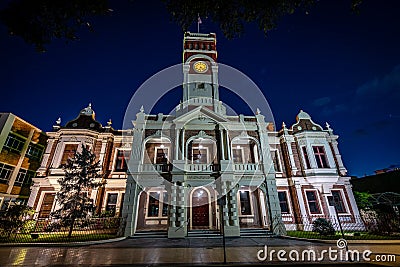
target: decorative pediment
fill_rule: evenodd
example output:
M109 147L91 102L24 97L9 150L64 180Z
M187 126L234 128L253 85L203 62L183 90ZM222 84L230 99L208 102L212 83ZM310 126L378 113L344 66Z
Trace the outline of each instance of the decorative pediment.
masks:
M209 109L202 106L200 106L196 108L186 113L185 113L178 117L173 120L174 123L179 124L185 124L190 121L195 119L206 120L208 119L217 122L229 122L229 120L228 119L213 111Z

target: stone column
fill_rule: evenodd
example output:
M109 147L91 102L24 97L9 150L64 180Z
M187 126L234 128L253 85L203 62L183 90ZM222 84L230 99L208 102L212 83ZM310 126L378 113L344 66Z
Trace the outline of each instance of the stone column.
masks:
M226 196L226 201L222 208L223 219L224 227L224 235L230 237L236 237L240 236L240 229L238 221L237 210L237 205L236 194L237 190L236 187L230 189L230 181L223 181L221 187L221 194Z
M185 201L187 193L187 190L183 184L179 185L175 182L171 187L171 201L170 220L170 224L168 230L168 238L183 238L187 236L187 231L186 208Z

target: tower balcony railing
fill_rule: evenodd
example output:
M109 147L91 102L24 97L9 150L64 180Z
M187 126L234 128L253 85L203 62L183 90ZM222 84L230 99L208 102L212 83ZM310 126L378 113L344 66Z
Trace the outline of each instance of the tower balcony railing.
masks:
M155 172L166 173L171 171L172 169L172 164L168 163L158 164L153 164L149 163L151 164L142 164L142 172Z
M261 171L261 167L259 163L236 163L232 165L234 166L233 167L234 171L241 172L254 172Z
M211 172L213 171L212 164L198 164L194 163L196 164L187 164L186 166L186 170L190 172Z

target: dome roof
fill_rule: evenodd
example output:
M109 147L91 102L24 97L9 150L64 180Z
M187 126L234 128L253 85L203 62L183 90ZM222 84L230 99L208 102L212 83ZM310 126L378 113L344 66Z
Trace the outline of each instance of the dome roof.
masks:
M88 107L85 108L80 111L81 116L82 115L91 116L94 118L95 118L95 113L93 109L92 108L91 103L89 103Z
M311 116L307 113L302 110L300 110L300 111L296 118L297 120L298 121L303 119L306 120L311 120Z

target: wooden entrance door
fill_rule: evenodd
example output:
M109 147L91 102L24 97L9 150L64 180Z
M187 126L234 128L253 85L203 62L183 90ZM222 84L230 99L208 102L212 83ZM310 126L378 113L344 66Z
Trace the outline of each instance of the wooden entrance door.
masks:
M208 229L209 225L209 202L208 204L209 199L207 191L201 188L200 189L196 189L193 193L192 198L192 226L202 228L207 227Z

